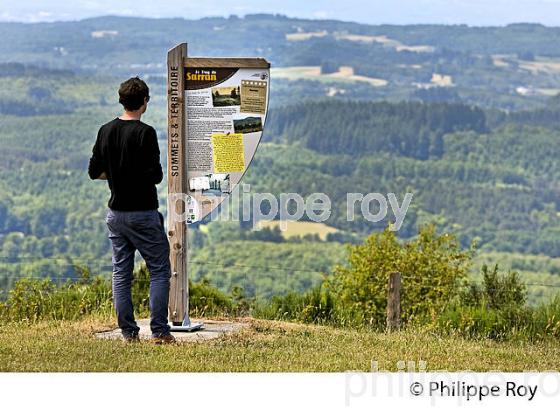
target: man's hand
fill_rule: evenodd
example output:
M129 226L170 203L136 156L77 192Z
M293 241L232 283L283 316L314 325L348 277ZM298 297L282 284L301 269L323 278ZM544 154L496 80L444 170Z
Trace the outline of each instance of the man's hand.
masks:
M107 180L107 177L105 172L103 172L95 179L102 180Z

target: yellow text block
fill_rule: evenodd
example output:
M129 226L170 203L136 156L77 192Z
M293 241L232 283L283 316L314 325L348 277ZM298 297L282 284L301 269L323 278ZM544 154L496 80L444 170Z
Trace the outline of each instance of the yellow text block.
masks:
M235 133L231 134L212 134L212 140L214 172L215 173L244 172L245 168L243 134L239 133Z

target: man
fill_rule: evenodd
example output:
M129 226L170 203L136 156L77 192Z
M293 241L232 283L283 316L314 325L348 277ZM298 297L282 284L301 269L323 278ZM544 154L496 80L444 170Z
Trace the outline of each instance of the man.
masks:
M121 84L119 90L119 102L124 106L124 113L100 128L90 161L88 171L91 179L107 179L111 193L106 220L112 245L113 281L113 297L119 326L126 341L139 341L139 328L135 321L131 293L131 285L133 278L134 254L137 249L145 260L150 273L150 303L151 317L150 326L153 340L157 343L169 343L175 341L170 332L167 315L170 280L169 245L163 226L163 216L158 211L158 202L156 185L162 181L163 175L157 138L154 128L140 121L145 112L150 98L149 89L145 82L136 77L129 79Z

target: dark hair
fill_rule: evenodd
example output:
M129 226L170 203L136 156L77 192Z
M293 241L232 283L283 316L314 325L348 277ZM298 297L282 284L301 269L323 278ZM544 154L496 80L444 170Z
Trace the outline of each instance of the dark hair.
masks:
M133 77L120 84L119 92L119 103L121 103L127 111L134 111L139 109L144 103L145 98L149 99L149 89L144 81L137 77Z

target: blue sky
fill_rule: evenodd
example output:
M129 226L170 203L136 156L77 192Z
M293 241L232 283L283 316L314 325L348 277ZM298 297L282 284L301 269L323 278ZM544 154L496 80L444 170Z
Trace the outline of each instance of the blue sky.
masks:
M387 23L397 24L432 23L482 25L503 25L515 22L537 22L547 25L560 26L560 0L358 0L278 0L274 1L262 0L173 0L70 0L0 0L0 21L23 21L27 22L69 20L76 20L90 17L110 14L114 15L160 17L180 17L192 19L208 16L242 15L261 12L286 14L291 17L330 19L336 19L374 24Z

